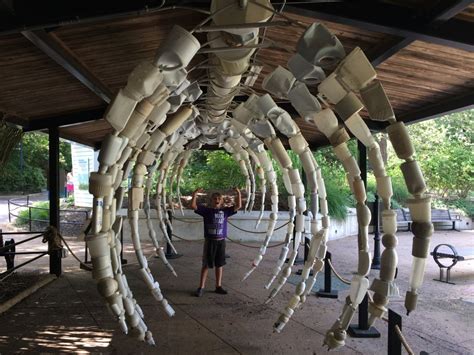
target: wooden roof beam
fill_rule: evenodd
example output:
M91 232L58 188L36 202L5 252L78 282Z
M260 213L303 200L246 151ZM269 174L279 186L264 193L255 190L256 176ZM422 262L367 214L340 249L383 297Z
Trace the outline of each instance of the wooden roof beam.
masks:
M431 12L434 13L430 19L424 24L438 27L444 23L461 12L472 3L472 0L452 0L443 2ZM379 47L367 55L374 68L410 44L414 41L412 38L397 38L384 44L380 47Z
M56 35L47 32L43 30L38 30L34 31L23 31L22 35L32 42L37 47L57 63L103 100L109 104L113 97L111 90L95 76L92 72Z
M431 105L428 105L423 108L401 115L396 118L400 121L403 121L407 124L412 124L454 113L471 109L474 109L474 93L471 92L465 95L456 95L450 98Z
M71 125L81 123L98 120L104 117L106 108L98 108L96 109L86 110L84 111L67 114L60 115L60 116L46 118L37 118L29 120L29 123L22 128L24 132L46 129Z
M413 40L418 40L473 52L474 48L474 27L472 23L455 19L448 20L440 28L424 25L427 19L414 11L397 5L372 1L361 1L326 3L309 3L292 5L290 0L284 11L322 20L349 25L364 30L383 33ZM447 16L452 12L447 12Z
M0 0L0 35L15 33L27 30L35 30L66 26L70 25L102 22L127 17L145 15L167 8L193 7L205 13L209 10L210 4L210 0L200 0L196 1L180 0L147 0L143 1L81 0L49 0L45 3L37 0Z

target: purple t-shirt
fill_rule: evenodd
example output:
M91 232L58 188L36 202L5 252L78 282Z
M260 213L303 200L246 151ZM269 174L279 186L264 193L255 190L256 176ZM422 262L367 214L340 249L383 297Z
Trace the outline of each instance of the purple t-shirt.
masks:
M223 239L227 237L227 221L228 217L233 215L237 213L234 209L234 207L220 208L216 209L203 206L199 205L197 209L194 212L197 214L202 216L204 220L204 234L205 238L218 239Z

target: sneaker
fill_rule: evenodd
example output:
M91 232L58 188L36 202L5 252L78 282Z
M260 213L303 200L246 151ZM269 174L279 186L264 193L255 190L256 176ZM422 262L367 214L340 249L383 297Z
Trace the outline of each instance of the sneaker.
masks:
M220 294L224 294L222 295L228 294L228 292L220 286L218 287L216 287L215 292L215 293Z
M198 288L195 293L195 296L198 297L202 297L204 292L203 288Z

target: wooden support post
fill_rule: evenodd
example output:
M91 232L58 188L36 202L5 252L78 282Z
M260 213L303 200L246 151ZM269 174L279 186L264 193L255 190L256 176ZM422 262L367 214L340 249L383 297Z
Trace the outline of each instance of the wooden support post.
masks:
M49 128L49 181L50 225L54 227L60 232L59 213L59 131L58 127ZM62 271L61 263L62 249L50 250L50 273L60 276Z

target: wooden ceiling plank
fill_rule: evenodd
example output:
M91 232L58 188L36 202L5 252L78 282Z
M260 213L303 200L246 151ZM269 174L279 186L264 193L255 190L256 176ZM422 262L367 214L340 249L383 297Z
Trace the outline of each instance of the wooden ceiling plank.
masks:
M440 28L432 28L423 24L426 20L421 22L415 11L411 12L406 8L400 6L372 1L366 1L362 2L357 1L353 2L331 3L312 3L293 5L287 6L284 11L329 21L351 25L358 28L366 30L384 33L404 38L429 42L466 50L472 52L474 51L474 39L472 35L473 27L471 23L454 19L448 21Z
M24 36L42 51L71 74L104 101L107 103L111 102L113 95L111 90L95 76L85 64L81 62L67 46L65 46L59 38L53 34L48 33L42 30L38 30L34 31L23 31L22 34Z

